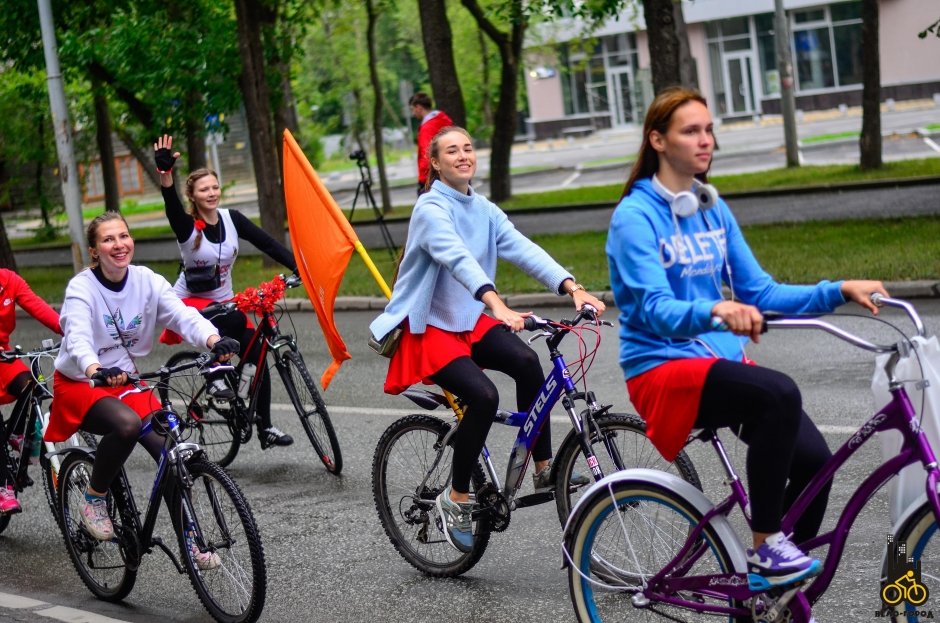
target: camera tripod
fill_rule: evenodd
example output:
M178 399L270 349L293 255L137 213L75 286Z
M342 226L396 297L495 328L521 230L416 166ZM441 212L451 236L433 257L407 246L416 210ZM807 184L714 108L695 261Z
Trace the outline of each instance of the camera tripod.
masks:
M379 226L385 246L394 261L398 249L393 240L386 224L382 213L378 208L371 189L372 185L372 177L365 152L361 149L351 153L350 158L356 161L360 174L360 181L357 186L349 216L350 224L352 221L360 194L364 197L366 204L370 206L375 216L375 221Z

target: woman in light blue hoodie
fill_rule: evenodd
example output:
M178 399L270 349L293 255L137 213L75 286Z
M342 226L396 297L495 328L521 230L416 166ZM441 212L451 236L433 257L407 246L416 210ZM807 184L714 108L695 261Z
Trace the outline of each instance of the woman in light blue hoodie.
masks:
M528 410L545 379L537 354L512 332L520 331L529 312L518 312L508 307L498 295L494 283L498 257L513 263L552 291L571 296L577 309L588 303L603 313L604 304L589 293L541 248L518 232L499 207L473 191L470 182L476 170L476 157L470 136L461 128L450 126L441 130L431 141L429 178L432 182L430 190L419 198L411 216L409 232L394 291L383 313L369 325L374 337L381 339L400 325L403 329L401 341L391 360L384 391L396 394L419 382L434 383L460 397L467 406L454 439L452 484L437 498L437 506L446 525L445 536L454 547L465 552L472 548L469 489L471 472L478 459L498 406L497 388L480 369L485 368L506 373L516 381L518 410ZM547 488L551 453L550 428L545 424L533 448L535 488ZM482 314L487 307L492 315Z
M694 91L676 86L659 93L647 112L640 152L611 221L606 247L614 299L620 311L620 361L633 405L647 422L647 434L666 459L673 460L693 427L730 427L748 446L746 465L752 511L753 549L748 550L750 584L754 589L791 583L818 573L821 563L805 555L780 529L781 516L831 453L821 434L803 410L800 391L788 375L756 365L745 357L746 340L759 341L763 309L789 313L824 313L851 299L877 314L869 296L875 291L887 295L881 281L823 281L813 286L780 285L759 266L727 205L706 181L715 145L712 120L703 97ZM824 490L796 525L793 541L800 544L816 534L824 515L829 489ZM731 300L724 299L723 285L730 290Z

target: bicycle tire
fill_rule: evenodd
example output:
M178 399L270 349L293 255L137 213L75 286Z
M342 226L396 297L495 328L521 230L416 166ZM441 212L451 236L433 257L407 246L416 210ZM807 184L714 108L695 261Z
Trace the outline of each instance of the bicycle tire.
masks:
M266 598L266 567L260 534L251 509L237 485L224 469L213 463L203 460L189 462L187 467L193 482L190 497L197 521L209 549L219 557L219 567L201 571L190 552L190 532L186 529L192 526L178 490L174 498L174 526L184 526L177 534L182 560L194 589L203 605L211 616L222 623L250 623L260 618Z
M474 545L470 552L462 553L450 545L441 531L434 499L441 493L450 481L452 450L452 443L443 449L438 446L451 427L439 418L425 415L410 415L397 420L385 430L377 445L372 465L373 495L381 524L396 551L410 564L427 575L438 577L456 577L471 569L481 558L489 542L490 534L482 521L474 523ZM471 486L475 493L486 483L479 462L472 472ZM442 455L423 491L417 496L417 488L440 452Z
M644 421L635 414L609 413L596 417L595 422L600 432L592 431L590 442L605 476L627 468L641 467L660 470L675 474L701 490L701 482L692 461L684 451L680 452L676 459L670 463L663 458L646 436ZM573 506L591 485L577 486L569 485L573 473L580 469L583 474L590 476L576 432L572 429L561 444L554 463L554 475L556 508L560 522L564 526ZM619 456L613 457L606 446L608 441L615 447Z
M58 506L58 485L62 464L62 456L60 455L51 460L42 456L40 460L44 492L48 504L57 524L61 521ZM92 449L97 449L97 439L93 434L81 430L64 442L51 444L56 451L66 447L84 445Z
M137 570L128 566L125 561L136 559L135 555L126 557L120 535L126 530L134 530L134 526L125 526L110 491L108 495L108 507L116 538L109 541L99 541L90 536L82 525L80 517L80 510L85 501L85 494L91 474L93 458L83 453L68 454L62 464L58 499L59 525L69 557L83 583L97 598L111 602L120 601L130 593L136 582Z
M631 621L670 619L676 621L700 622L704 614L695 610L654 602L645 608L635 608L630 598L641 589L644 580L661 570L684 544L689 532L702 518L692 505L672 491L649 483L619 482L593 492L573 528L568 569L568 582L571 601L577 620L582 623L626 619L629 612ZM733 568L732 560L724 544L710 526L706 526L689 566L682 567L683 575L701 575L730 572ZM692 592L685 595L690 601L699 600L703 603L742 605L735 602ZM623 533L629 526L631 534Z
M339 475L342 469L343 461L339 443L325 404L308 370L300 353L295 351L286 351L283 356L278 370L288 394L307 436L328 472L334 475Z
M914 564L920 563L921 572L923 583L931 588L940 587L940 541L940 532L929 501L925 501L902 526L895 535L895 543L907 543L907 555L913 558ZM906 623L917 622L927 619L926 608L903 601L895 606L888 616L895 623L902 621ZM886 559L882 574L883 578L887 577L889 570Z
M169 397L185 428L194 432L197 442L211 461L222 466L230 465L237 455L241 444L241 439L233 422L242 415L240 410L244 408L237 398L229 403L229 409L220 410L208 396L204 377L195 370L171 376L168 382L169 387L162 384L157 389L162 402ZM196 360L200 354L194 351L182 351L172 355L164 365L169 367ZM226 382L232 387L231 375L225 375Z

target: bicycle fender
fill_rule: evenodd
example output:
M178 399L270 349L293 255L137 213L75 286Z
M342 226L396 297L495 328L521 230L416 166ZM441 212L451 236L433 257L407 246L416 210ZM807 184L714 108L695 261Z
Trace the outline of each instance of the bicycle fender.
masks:
M897 535L903 530L912 519L916 512L924 505L929 503L926 492L907 505L901 515L891 528L890 534ZM881 568L883 573L886 568L888 551L886 546L882 554L882 563Z
M402 392L403 395L422 408L428 410L434 410L441 406L449 406L447 399L442 395L422 389L409 388Z
M86 455L91 459L94 459L96 450L88 446L71 446L52 452L44 453L43 458L47 461L53 457L58 456L62 456L63 458L67 455L73 453L78 453Z
M574 528L591 500L599 496L606 496L608 487L614 484L631 483L643 483L674 492L686 501L698 512L703 515L711 511L714 507L713 503L697 488L675 475L657 470L645 468L631 468L611 474L592 485L584 495L577 501L566 522L563 538L563 568L568 566L568 558L564 552L571 551ZM736 573L747 573L746 555L743 545L728 521L722 514L711 518L710 524L727 549Z

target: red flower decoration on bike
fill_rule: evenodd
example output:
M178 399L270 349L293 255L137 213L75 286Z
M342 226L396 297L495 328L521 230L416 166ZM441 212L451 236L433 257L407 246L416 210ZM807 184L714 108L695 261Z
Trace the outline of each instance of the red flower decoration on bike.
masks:
M234 300L239 310L246 313L250 312L258 314L273 312L277 303L282 297L285 290L285 284L282 278L278 277L271 281L260 284L258 288L250 287L235 295Z

